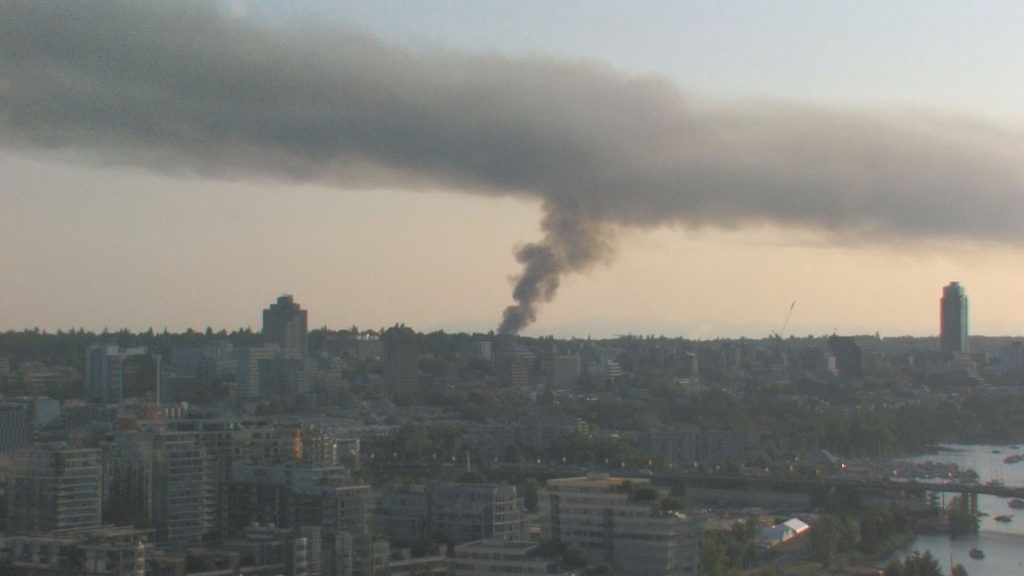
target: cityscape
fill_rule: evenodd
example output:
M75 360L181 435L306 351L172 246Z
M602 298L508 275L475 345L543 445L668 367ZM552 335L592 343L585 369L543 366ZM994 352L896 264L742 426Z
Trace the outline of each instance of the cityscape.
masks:
M1024 435L1024 339L970 336L967 290L953 281L940 290L937 338L858 336L797 337L778 332L769 338L699 341L680 338L625 336L606 340L514 337L496 334L422 333L400 324L381 330L309 328L309 312L288 294L263 309L261 330L170 333L9 331L0 335L0 442L5 476L3 566L8 574L203 575L550 574L785 574L790 569L866 573L922 533L977 533L979 495L1012 504L1024 496L1024 486L984 481L973 468L906 461L943 443L1011 444Z
M1024 4L1010 0L828 3L812 0L714 2L303 0L3 0L0 14L0 576L1001 576L1024 573L1024 276L1017 272L1024 247L1024 53L1020 49Z

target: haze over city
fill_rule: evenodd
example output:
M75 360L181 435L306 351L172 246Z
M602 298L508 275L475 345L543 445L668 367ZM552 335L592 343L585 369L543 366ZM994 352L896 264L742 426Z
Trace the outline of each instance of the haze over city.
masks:
M294 293L313 313L311 325L378 327L401 321L423 330L505 330L567 336L660 333L698 338L766 334L781 327L794 300L789 333L936 334L939 287L957 279L971 292L971 330L977 334L1021 334L1024 278L1018 271L1024 237L1023 54L1017 46L1024 9L1016 3L900 5L861 2L852 11L805 1L770 7L752 3L496 5L457 2L438 7L397 3L307 3L300 9L274 3L69 5L11 2L0 8L0 171L5 181L0 224L0 329L256 327L260 305L280 293Z

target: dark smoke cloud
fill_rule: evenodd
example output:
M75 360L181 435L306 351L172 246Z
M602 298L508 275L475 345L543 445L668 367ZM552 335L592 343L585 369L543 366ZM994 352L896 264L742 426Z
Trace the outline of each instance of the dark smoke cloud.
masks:
M540 199L545 208L544 238L517 251L523 269L501 330L514 333L534 320L538 305L554 297L563 274L584 269L610 256L615 228L669 225L733 227L762 222L818 230L836 241L897 241L902 238L969 238L1024 244L1024 139L1020 133L959 118L889 113L868 114L783 104L695 107L666 78L622 74L599 63L399 48L351 31L313 26L274 28L222 17L209 3L0 1L0 144L10 147L74 148L102 160L229 178L272 177L322 181L341 187L453 188L476 194L515 195Z

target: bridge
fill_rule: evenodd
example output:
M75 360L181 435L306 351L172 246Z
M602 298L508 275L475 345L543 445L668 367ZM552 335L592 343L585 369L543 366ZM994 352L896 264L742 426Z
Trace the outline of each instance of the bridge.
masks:
M1024 487L970 483L919 481L893 481L884 479L870 480L859 478L836 476L815 478L744 475L713 475L656 473L649 476L653 479L678 482L685 484L724 487L739 489L782 489L786 491L810 491L823 488L856 488L868 493L905 492L942 492L975 495L983 494L1007 498L1024 498Z
M924 481L896 481L885 479L867 479L843 475L816 477L722 474L704 474L613 468L587 468L574 465L560 464L519 463L509 464L485 465L481 468L498 473L511 482L532 477L541 480L559 477L581 476L590 471L606 472L612 475L650 479L657 484L677 484L734 490L760 490L812 494L816 492L838 488L853 489L864 495L883 495L922 494L926 492L958 493L970 497L971 502L976 502L976 497L983 494L1006 498L1024 498L1024 486L1011 486L971 483ZM398 463L381 465L377 464L382 468L396 472L415 473L429 476L438 473L451 466L422 463Z

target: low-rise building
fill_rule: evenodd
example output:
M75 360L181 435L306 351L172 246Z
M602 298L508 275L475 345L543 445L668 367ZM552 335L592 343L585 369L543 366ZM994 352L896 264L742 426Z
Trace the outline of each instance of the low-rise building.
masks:
M538 543L489 539L465 543L454 547L454 557L449 559L449 576L505 576L511 574L527 576L540 575L572 576L583 573L582 570L563 570L558 557L544 553L542 548Z
M24 536L8 537L5 542L5 558L0 565L0 573L11 576L28 576L68 574L79 574L93 576L138 576L145 573L146 557L146 540L150 532L123 527L97 527L85 529L68 530Z

